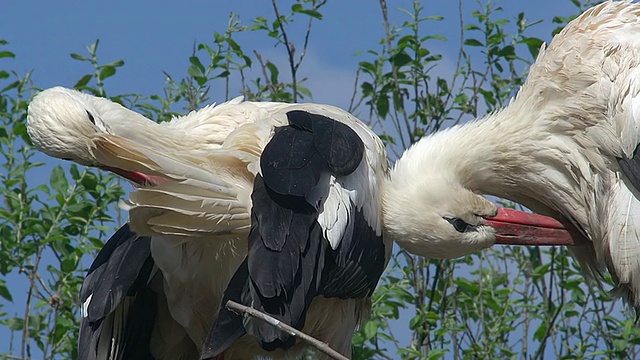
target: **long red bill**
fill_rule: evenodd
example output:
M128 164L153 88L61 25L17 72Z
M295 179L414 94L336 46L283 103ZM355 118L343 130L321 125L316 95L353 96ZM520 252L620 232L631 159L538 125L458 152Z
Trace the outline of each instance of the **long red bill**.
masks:
M103 168L123 177L128 180L138 185L147 186L154 186L160 183L167 181L168 179L161 176L151 175L145 174L140 172L124 170L119 168L111 167L105 167Z
M555 219L550 217L504 208L499 208L498 214L494 217L490 217L486 218L486 222L496 230L496 244L511 245L552 246L574 246L587 244L588 240L571 224L563 224Z

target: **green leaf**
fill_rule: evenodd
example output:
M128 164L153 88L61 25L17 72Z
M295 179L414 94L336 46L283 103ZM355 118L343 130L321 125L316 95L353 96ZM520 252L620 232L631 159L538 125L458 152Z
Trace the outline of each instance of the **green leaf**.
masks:
M22 83L18 80L11 83L5 87L1 90L0 89L0 93L3 93L9 90L17 88Z
M82 177L81 183L84 188L88 190L95 190L98 182L96 177L95 174L91 173L92 172L87 172L83 178Z
M396 54L390 58L390 62L396 67L401 67L406 65L410 63L413 59L408 55L404 52L401 52Z
M365 324L364 329L364 334L366 339L370 339L375 337L378 331L378 327L376 323L374 321L370 321Z
M319 11L311 9L302 9L293 12L304 14L317 19L320 20L324 19L323 18L323 16ZM295 4L298 5L300 4Z
M21 137L27 134L27 131L26 124L22 123L16 123L13 128L13 134L17 136L21 136Z
M417 315L413 317L412 317L409 323L409 328L413 330L415 330L418 326L422 324L423 320L421 315Z
M540 39L538 38L528 37L521 40L520 43L523 43L527 45L529 51L533 58L536 58L541 47L544 42Z
M240 46L237 42L230 38L226 38L225 40L230 47L235 51L240 52L242 51Z
M303 98L311 98L312 96L312 94L310 90L304 86L298 85L297 87L298 93L300 96L301 94Z
M50 183L52 188L61 194L66 194L69 186L68 182L66 178L65 173L62 167L59 165L52 170L50 177Z
M9 330L15 331L19 331L23 329L23 320L19 318L14 317L6 320L6 325Z
M203 76L195 76L194 79L198 84L198 85L202 87L207 81L207 78Z
M126 63L122 60L118 60L102 65L104 67L120 67L124 65Z
M187 69L187 73L191 76L195 78L198 77L204 77L204 75L200 68L192 65Z
M389 99L387 95L382 94L377 98L376 105L376 109L379 115L384 118L388 115L389 111Z
M0 139L4 139L8 138L9 134L8 136L7 128L3 126L0 126Z
M61 264L61 270L64 272L70 273L77 269L77 261L71 258L66 258L68 259L63 260Z
M475 24L468 24L464 26L464 30L466 31L481 30L479 26Z
M13 302L13 300L10 292L8 288L4 279L0 279L0 296L7 300L11 302Z
M116 68L111 66L106 66L101 69L99 77L101 81L102 80L103 80L114 75L116 72Z
M447 39L445 36L436 34L437 35L431 35L425 36L421 38L421 42L424 42L428 40L435 39L433 40L447 41Z
M8 57L11 58L15 58L15 54L11 52L7 51L0 51L0 58L4 58Z
M266 67L267 67L270 73L270 82L273 84L278 84L278 80L279 70L276 65L275 65L270 61L266 63Z
M198 57L196 56L192 56L188 58L190 62L193 66L197 67L201 74L204 74L205 70L205 68Z
M444 358L448 351L449 350L445 349L436 348L431 350L430 350L428 354L426 359L429 360L433 360L440 359Z
M375 74L377 70L375 65L373 63L369 62L360 62L359 65L359 67L369 74Z
M513 60L517 58L516 55L514 46L510 45L508 45L501 49L498 53L499 56L503 57L508 60Z
M241 58L244 60L246 68L247 67L251 67L252 63L251 58L245 55L241 55Z
M70 55L73 59L81 61L91 61L91 59L89 58L76 53L71 53Z
M225 70L220 73L214 76L214 78L225 78L229 77L231 73L229 71Z
M70 173L72 177L72 179L77 180L80 178L80 174L78 168L79 167L75 164L72 164L70 168Z
M74 88L81 89L85 87L93 77L93 75L89 74L82 77L82 78L78 80L74 86Z
M368 97L373 95L374 89L372 84L368 82L362 82L361 87L361 89L363 97Z
M546 333L548 325L546 322L542 322L536 330L533 337L538 341L542 341Z
M464 42L465 45L470 46L475 46L480 47L484 46L484 44L478 40L474 39L466 39Z

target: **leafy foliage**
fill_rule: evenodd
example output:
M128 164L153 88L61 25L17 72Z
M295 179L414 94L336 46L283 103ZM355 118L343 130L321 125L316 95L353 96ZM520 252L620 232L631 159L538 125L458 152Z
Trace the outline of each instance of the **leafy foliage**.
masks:
M603 289L588 285L565 249L513 248L501 247L456 260L434 261L396 251L374 295L372 316L354 336L354 359L527 358L535 359L638 358L640 330ZM6 358L76 358L77 329L79 324L78 293L86 267L115 227L124 221L114 205L125 193L119 181L110 174L74 165L47 165L29 142L25 125L29 97L37 90L29 74L18 74L10 70L14 55L6 41L0 40L0 154L2 158L0 224L0 324L11 332L9 352L1 355ZM523 12L514 19L502 18L502 9L493 2L479 2L470 14L461 14L459 50L453 62L435 51L436 43L456 42L437 33L437 25L450 19L426 15L420 1L413 1L411 9L399 9L405 21L399 25L391 23L386 1L380 1L384 34L378 49L363 49L357 70L358 82L350 111L368 119L395 157L425 134L468 120L503 106L523 82L527 67L535 57L542 40L528 35L529 29L539 22L529 22ZM239 83L244 96L251 100L296 101L310 99L312 93L298 73L303 66L314 23L324 18L322 11L327 1L298 0L286 11L274 0L272 16L257 17L245 25L235 13L230 15L227 29L214 33L210 42L197 44L188 56L189 65L179 77L165 73L166 85L158 94L107 94L108 83L126 63L122 59L103 63L98 58L99 41L87 47L86 54L71 53L72 58L90 67L89 73L78 78L75 88L109 98L160 122L215 100L229 99L231 83ZM247 53L238 39L240 34L266 38L287 56L288 66L285 70L258 52ZM591 4L574 0L577 14ZM550 19L560 27L572 18L554 17ZM446 61L455 65L450 73L440 71ZM20 311L6 312L9 304Z

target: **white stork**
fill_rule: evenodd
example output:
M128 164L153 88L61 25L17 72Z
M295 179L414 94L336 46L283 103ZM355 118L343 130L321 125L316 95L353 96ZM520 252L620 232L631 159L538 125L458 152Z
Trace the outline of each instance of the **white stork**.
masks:
M224 360L262 356L299 355L305 348L292 337L259 320L243 322L241 317L220 307L224 297L259 309L323 341L344 355L350 355L352 334L360 320L368 313L371 295L390 257L391 241L382 239L380 184L388 169L383 144L367 127L351 115L335 107L320 105L241 102L240 98L217 106L212 106L160 125L115 103L72 90L56 87L39 93L29 105L28 130L35 145L49 155L111 170L131 180L137 187L123 206L129 210L131 223L122 227L106 244L89 271L82 290L83 316L80 345L81 358L134 358L183 359L208 358L224 353ZM245 331L257 338L259 343L245 335Z
M130 220L105 245L89 271L82 290L83 322L80 337L80 357L92 359L123 359L130 358L187 359L223 356L225 360L267 356L297 356L305 347L290 336L258 321L247 321L221 307L228 299L251 305L315 337L345 355L350 355L352 334L360 320L368 314L371 295L390 257L391 237L383 236L382 211L382 188L388 186L386 151L377 136L365 125L345 111L328 105L232 101L216 106L210 106L160 125L111 101L56 86L35 96L29 107L28 130L35 147L52 156L112 171L134 182L136 189L122 206L129 210ZM471 193L444 213L443 236L456 238L466 246L448 254L463 255L499 242L531 239L530 234L519 235L519 226L505 228L503 238L490 225L500 219L517 224L516 212L501 212L502 217L484 220L498 213L495 204ZM416 239L429 240L434 234L421 232L428 224L443 218L431 218L428 213L414 215L420 207L399 207L406 194L398 197L399 203L387 196L387 214L416 221L404 229L415 234L407 237L394 226L388 227L401 245L410 248ZM527 215L550 240L565 235L558 225ZM437 199L428 199L433 208L447 205ZM411 179L397 179L403 184Z
M567 25L546 48L542 47L525 83L507 107L482 119L442 131L422 139L403 154L391 172L392 181L384 196L384 224L396 235L403 236L408 226L424 219L451 216L446 207L482 199L473 193L494 195L521 203L538 213L552 216L570 227L575 227L574 240L586 245L571 248L587 275L599 275L606 267L613 277L617 292L638 310L640 305L640 157L637 153L640 136L640 5L625 1L603 3L588 10ZM408 248L414 253L436 257L456 256L457 248L465 246L452 237L434 235L429 239L415 238ZM422 223L421 233L442 234L448 223L441 219ZM413 216L399 216L396 207L409 205L415 209ZM466 232L476 219L469 216L459 227ZM423 173L416 182L417 172Z

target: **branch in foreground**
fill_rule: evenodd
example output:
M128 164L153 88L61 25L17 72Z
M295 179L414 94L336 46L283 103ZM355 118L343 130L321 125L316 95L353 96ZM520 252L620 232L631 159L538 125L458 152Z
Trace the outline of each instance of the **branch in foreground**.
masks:
M253 308L245 306L231 300L226 302L226 308L239 314L246 316L251 316L262 320L282 331L290 334L308 343L323 353L337 360L348 360L348 358L334 350L326 344L276 319Z

